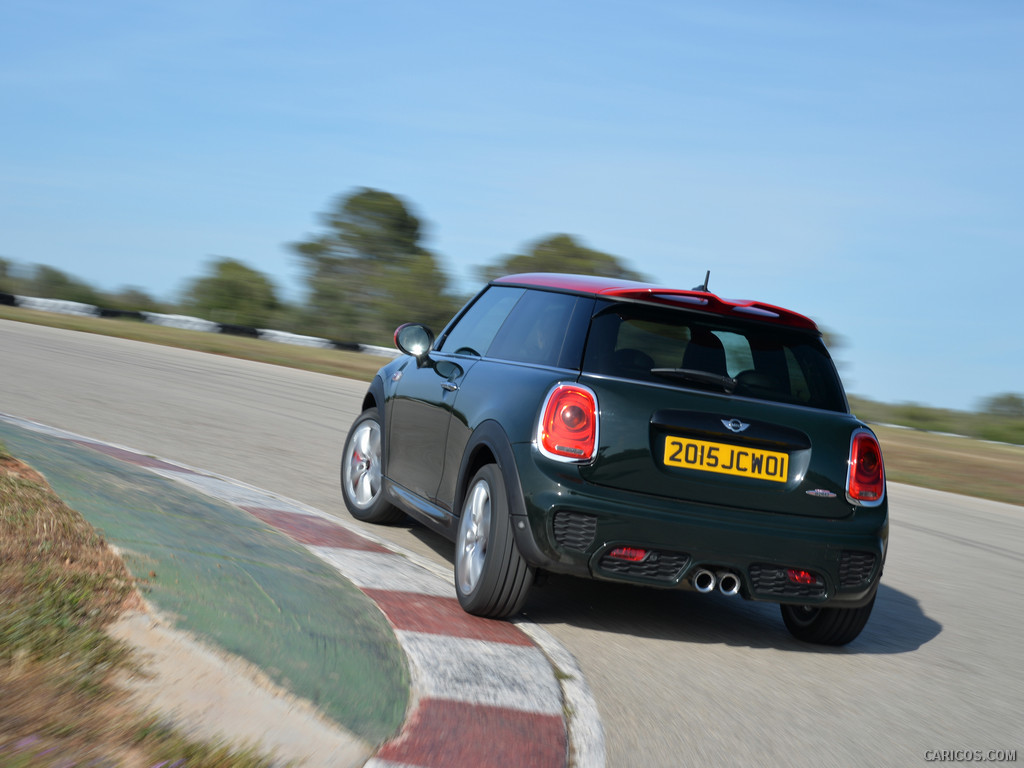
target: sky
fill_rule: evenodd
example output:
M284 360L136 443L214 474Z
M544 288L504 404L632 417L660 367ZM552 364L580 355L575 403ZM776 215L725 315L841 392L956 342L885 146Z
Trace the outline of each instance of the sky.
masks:
M481 286L475 269L563 231L667 286L691 288L711 270L710 290L726 298L755 299L805 313L842 341L833 347L848 392L891 403L910 402L968 411L993 394L1024 391L1024 343L1019 321L1024 260L1024 2L985 0L792 1L518 0L514 3L401 0L177 0L169 4L118 0L3 0L0 14L0 256L21 264L49 264L106 291L136 286L159 298L173 299L216 258L232 257L267 275L286 298L301 298L304 278L290 244L322 231L319 217L341 197L367 186L399 195L425 224L425 246L437 254L457 290L468 294Z

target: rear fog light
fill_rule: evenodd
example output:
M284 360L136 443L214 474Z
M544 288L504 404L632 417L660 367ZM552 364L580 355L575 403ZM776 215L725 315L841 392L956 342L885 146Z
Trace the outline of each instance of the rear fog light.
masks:
M609 557L630 562L641 562L647 558L648 551L644 549L624 546L615 548L609 552Z
M818 583L818 576L811 572L804 570L790 568L786 570L788 580L794 584L805 585L814 585Z

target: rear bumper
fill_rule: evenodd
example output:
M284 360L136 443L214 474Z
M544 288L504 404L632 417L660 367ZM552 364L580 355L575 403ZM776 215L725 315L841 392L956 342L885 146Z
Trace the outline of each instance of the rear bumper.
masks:
M539 460L529 444L514 447L523 496L512 501L513 527L521 554L535 567L576 576L670 588L692 589L692 576L702 569L735 575L740 581L739 594L748 599L784 603L857 607L872 600L884 565L888 533L887 505L856 509L854 514L840 520L807 517L690 503L592 485L582 480L574 466ZM610 555L619 546L645 551L641 560L630 561ZM791 568L813 575L814 583L799 583L788 576Z

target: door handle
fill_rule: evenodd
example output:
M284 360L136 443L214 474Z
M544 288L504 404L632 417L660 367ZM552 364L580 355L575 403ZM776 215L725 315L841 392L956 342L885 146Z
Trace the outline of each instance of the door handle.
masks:
M453 392L458 390L459 388L458 384L450 381L446 381L441 384L442 389L449 392Z

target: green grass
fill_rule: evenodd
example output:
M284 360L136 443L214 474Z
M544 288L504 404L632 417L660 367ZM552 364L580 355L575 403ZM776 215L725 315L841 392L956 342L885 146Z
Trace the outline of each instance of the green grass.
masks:
M1020 505L1024 504L1024 446L991 443L963 437L876 426L875 430L882 446L887 476L890 481L897 482Z
M1024 445L1024 417L1011 415L999 415L991 413L960 411L929 407L914 403L886 404L851 395L850 400L852 411L863 419L876 423L898 425L922 431L960 435L991 441Z
M46 663L72 656L80 661L63 669L68 682L86 689L95 686L104 672L121 660L123 649L104 635L102 624L113 616L130 591L129 578L112 554L105 551L102 538L32 477L6 470L0 477L0 593L4 598L4 609L0 614L0 661L10 663L17 657ZM5 448L2 455L5 466L15 466Z

